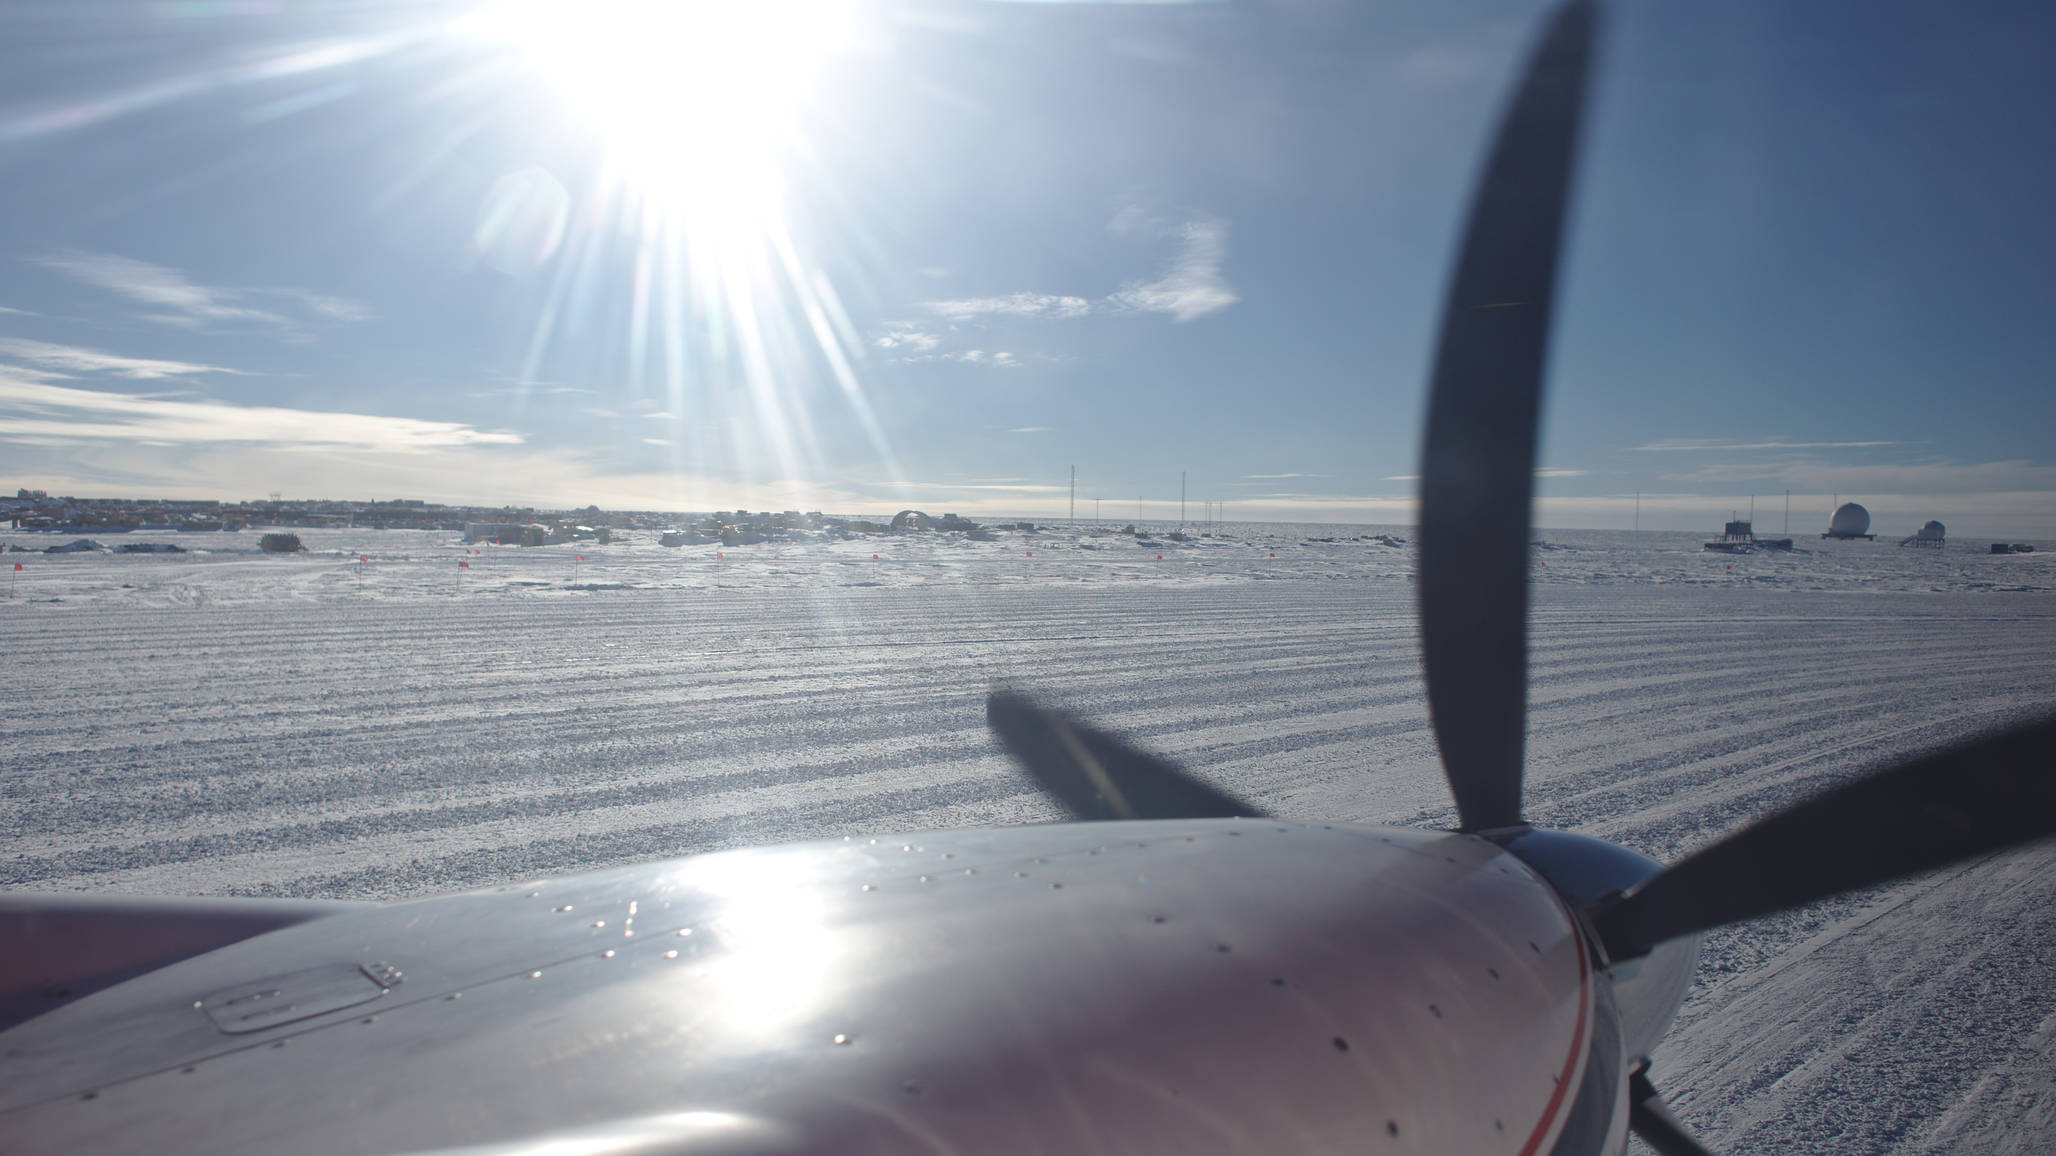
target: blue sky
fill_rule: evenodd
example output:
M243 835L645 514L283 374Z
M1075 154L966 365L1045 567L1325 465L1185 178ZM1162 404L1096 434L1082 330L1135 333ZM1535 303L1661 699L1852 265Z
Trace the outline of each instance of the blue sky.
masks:
M564 507L902 509L1062 516L1075 464L1081 514L1175 516L1179 481L1244 520L1409 521L1427 355L1467 187L1540 7L1530 3L1097 5L987 3L672 5L596 0L554 15L519 4L108 3L0 8L0 484L84 495L406 497ZM2056 99L2044 59L2056 18L2036 4L1747 4L1614 6L1571 232L1540 461L1543 526L1627 527L1640 491L1643 528L1707 529L1757 495L1760 525L1820 528L1834 493L1866 503L1887 534L1939 517L1957 534L2055 536L2056 235L2043 113Z

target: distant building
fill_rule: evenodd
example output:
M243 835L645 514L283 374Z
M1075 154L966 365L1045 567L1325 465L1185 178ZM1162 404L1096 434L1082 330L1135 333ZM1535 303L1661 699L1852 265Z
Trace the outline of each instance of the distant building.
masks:
M466 522L464 530L466 543L487 542L504 545L537 546L545 545L549 532L548 527L538 523L476 523Z
M1748 521L1732 520L1726 522L1720 538L1703 543L1703 550L1734 554L1754 553L1754 537L1752 523Z
M1872 541L1876 535L1869 533L1871 519L1867 509L1859 504L1852 502L1842 504L1833 513L1829 528L1821 537L1846 540L1860 538Z
M1913 535L1900 541L1900 545L1942 546L1945 542L1945 526L1937 520L1929 520Z

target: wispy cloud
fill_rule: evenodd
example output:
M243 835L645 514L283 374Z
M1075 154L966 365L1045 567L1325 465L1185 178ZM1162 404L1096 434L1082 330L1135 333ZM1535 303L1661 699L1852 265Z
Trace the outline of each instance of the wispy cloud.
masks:
M1035 434L1053 432L1055 427L1043 426L1025 426L1008 429L1006 432L1013 434Z
M916 353L889 359L895 363L908 364L928 362L948 362L1002 369L1019 368L1025 363L1011 351L988 351L980 349Z
M1818 461L1712 463L1694 470L1662 475L1666 481L1702 484L1750 483L1805 492L1839 492L1845 495L1888 493L1908 495L1991 492L2056 492L2056 466L2016 459L1981 463L1931 462L1863 465L1842 465Z
M26 310L4 306L0 306L0 315L29 316L39 316L39 315Z
M1224 309L1240 300L1224 276L1227 227L1225 220L1196 220L1182 225L1179 251L1169 270L1154 281L1130 283L1107 299L1116 308L1169 314L1177 322L1185 322Z
M1024 363L1021 357L1011 351L990 351L979 348L950 350L942 348L944 338L936 333L896 323L886 333L873 339L873 345L888 352L885 360L890 364L951 363L1002 369L1020 368ZM978 316L968 312L963 317ZM967 304L960 302L936 304Z
M600 391L591 387L571 382L498 372L489 372L484 375L488 381L505 389L526 394L567 395L597 395ZM493 396L481 393L472 396Z
M1542 467L1534 470L1534 477L1540 479L1581 477L1590 474L1590 470L1552 467ZM1420 475L1389 475L1380 480L1398 482L1416 482L1420 480Z
M86 348L26 339L0 338L0 354L26 361L45 369L69 373L108 374L139 380L146 380L205 373L237 374L241 371L215 366L169 360L128 357Z
M235 303L236 294L197 284L177 270L118 255L64 251L35 258L36 263L74 279L169 313L161 318L197 324L203 322L289 324L289 319L280 314Z
M24 441L40 444L110 441L162 445L206 443L261 443L272 448L309 447L408 452L522 443L521 434L484 430L458 423L373 415L171 399L80 388L19 379L0 373L0 441Z
M558 397L596 396L600 391L587 387L564 385L542 385L509 380L506 385L498 385L466 391L465 397L476 400L504 400L509 393Z
M1070 320L1094 314L1160 313L1182 323L1223 309L1241 300L1224 276L1228 222L1212 217L1171 222L1131 206L1116 217L1108 228L1122 236L1175 239L1179 247L1168 269L1155 279L1130 281L1113 293L1097 299L1076 295L1021 291L1001 295L927 301L922 307L953 325L1003 318ZM943 342L938 334L900 324L873 341L880 348L929 352Z
M1812 441L1808 442L1779 440L1746 441L1719 439L1670 438L1631 447L1632 452L1696 452L1773 451L1889 447L1908 443L1885 440L1857 441Z
M201 285L179 270L116 254L67 251L48 254L32 259L42 267L148 307L139 317L157 323L195 329L202 326L261 327L294 331L306 320L361 322L373 316L369 307L354 300L297 288L257 288L233 289ZM295 316L276 307L273 303L294 303L300 316Z
M0 141L22 139L73 130L227 88L248 86L252 92L265 82L335 69L384 54L419 40L431 24L419 29L315 42L297 42L278 51L230 62L214 62L187 72L80 101L72 100L0 116Z
M297 300L309 311L320 317L335 321L354 323L371 320L374 314L366 304L351 299L299 289L269 289L256 292L275 294Z
M1447 89L1469 87L1504 76L1519 47L1526 25L1518 20L1499 20L1466 29L1460 39L1439 40L1415 46L1398 57L1392 74L1404 85L1411 88Z
M1945 521L1950 538L1960 540L1988 535L2013 539L2056 535L2056 506L2047 490L1905 493L1865 489L1856 497L1872 512L1872 528L1887 537L1909 534L1928 519ZM1618 528L1639 524L1642 529L1690 530L1702 534L1747 507L1735 494L1667 493L1645 492L1639 495L1621 494L1537 498L1535 518L1536 526ZM1794 493L1789 529L1797 535L1826 529L1831 503L1830 491ZM1781 515L1760 500L1757 510L1757 525L1780 526ZM1843 490L1842 500L1850 500L1851 493Z
M874 339L874 346L888 350L902 350L909 354L919 354L933 350L940 344L941 338L936 334L904 326L893 326L884 334Z
M1279 480L1303 478L1324 478L1329 475L1312 473L1294 472L1285 473L1241 475L1246 480Z
M1290 509L1297 511L1323 510L1329 512L1317 520L1353 521L1366 519L1339 515L1338 509L1354 508L1366 512L1376 511L1381 513L1412 509L1413 497L1387 494L1332 494L1280 491L1254 495L1238 500L1238 509L1246 512L1263 508L1264 503L1281 510Z
M1093 311L1092 302L1082 297L1021 291L1001 296L968 298L925 302L925 307L940 316L953 321L961 321L993 316L1032 317L1062 319L1081 317Z
M974 491L1042 495L1068 492L1066 486L1051 484L1037 484L1000 481L996 482L967 482L945 483L909 482L890 487L900 490Z

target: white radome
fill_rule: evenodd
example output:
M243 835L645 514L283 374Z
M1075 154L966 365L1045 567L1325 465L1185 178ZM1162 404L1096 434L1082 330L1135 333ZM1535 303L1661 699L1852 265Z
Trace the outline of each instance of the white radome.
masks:
M1856 537L1868 533L1871 519L1867 509L1859 504L1851 502L1842 504L1833 512L1828 535L1835 537Z

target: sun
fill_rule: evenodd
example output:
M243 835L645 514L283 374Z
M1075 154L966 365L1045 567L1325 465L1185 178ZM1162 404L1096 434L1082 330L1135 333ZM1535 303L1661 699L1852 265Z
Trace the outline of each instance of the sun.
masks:
M503 271L539 272L554 260L523 374L543 364L567 317L581 319L588 334L617 321L623 344L615 387L632 396L658 400L679 430L701 440L730 428L730 455L771 480L818 477L823 398L840 398L890 470L895 459L860 379L862 352L827 269L809 250L810 232L824 203L834 205L818 130L830 96L854 100L887 40L860 20L862 0L488 0L458 24L464 38L489 47L495 74L546 87L566 125L598 142L599 165L572 168L569 194L541 173L506 178L479 234L509 233L494 250ZM661 439L678 470L689 470L710 441ZM626 275L619 294L591 291L609 269Z
M831 60L849 50L856 36L856 4L849 0L502 0L479 10L466 26L472 35L502 44L558 96L568 117L603 144L610 175L671 215L702 226L736 226L775 209L785 191L779 161L800 130L800 116Z

